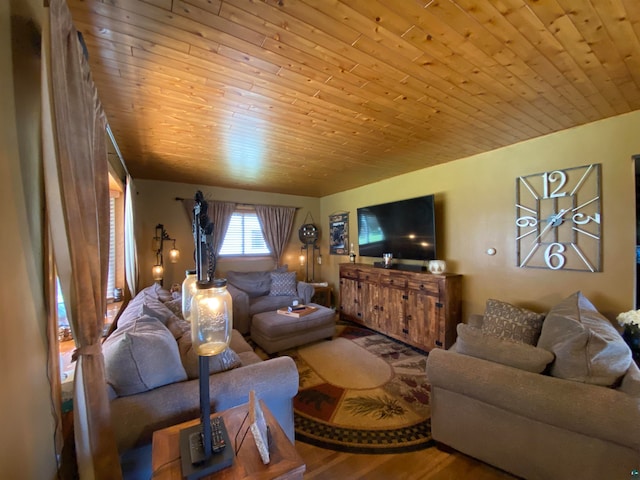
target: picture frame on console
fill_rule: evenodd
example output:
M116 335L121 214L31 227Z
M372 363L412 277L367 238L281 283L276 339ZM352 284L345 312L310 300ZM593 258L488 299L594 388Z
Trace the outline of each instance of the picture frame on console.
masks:
M329 216L329 230L330 234L329 239L329 253L333 255L348 255L349 253L347 246L349 245L349 212L342 212L340 213L335 213Z

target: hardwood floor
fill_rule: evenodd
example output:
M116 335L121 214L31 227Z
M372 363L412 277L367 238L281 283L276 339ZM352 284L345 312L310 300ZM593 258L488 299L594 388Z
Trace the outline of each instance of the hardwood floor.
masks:
M477 480L505 480L518 478L457 452L446 452L434 447L416 452L402 454L374 455L348 454L320 448L298 441L295 446L307 465L304 480L319 479L347 479L388 480L392 479L415 480L421 479L442 480L472 479Z

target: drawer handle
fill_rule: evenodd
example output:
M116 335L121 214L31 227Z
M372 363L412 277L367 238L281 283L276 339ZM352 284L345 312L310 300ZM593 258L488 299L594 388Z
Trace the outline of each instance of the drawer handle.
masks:
M408 329L404 328L403 327L402 331L404 334L408 334L409 333Z

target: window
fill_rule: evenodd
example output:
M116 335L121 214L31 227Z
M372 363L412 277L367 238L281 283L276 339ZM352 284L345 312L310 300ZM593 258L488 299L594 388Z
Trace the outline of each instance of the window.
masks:
M259 220L256 213L251 211L236 211L232 215L220 252L220 256L230 256L234 255L251 256L258 256L269 255L270 251L267 246L261 229Z
M108 268L107 291L107 299L113 298L113 293L116 286L116 199L112 196L110 199L110 212L109 235L109 251Z

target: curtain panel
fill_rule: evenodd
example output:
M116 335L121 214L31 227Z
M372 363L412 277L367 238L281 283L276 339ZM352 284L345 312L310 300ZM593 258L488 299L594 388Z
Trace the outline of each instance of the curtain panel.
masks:
M135 188L133 180L127 173L126 179L124 224L125 252L125 277L129 293L129 298L134 298L137 292L139 276L138 265L137 249L135 237L135 225L133 196L133 192Z
M280 260L285 249L290 235L296 210L296 207L284 207L256 205L256 213L260 222L264 238L271 252L272 257L276 263L276 267L280 265Z
M114 434L111 427L101 342L106 304L106 285L108 269L109 217L108 168L105 131L107 123L65 0L51 0L49 12L49 41L43 42L43 141L46 203L51 217L49 225L57 269L68 315L76 345L76 365L74 387L74 435L80 479L117 479L122 477Z

